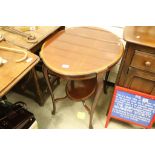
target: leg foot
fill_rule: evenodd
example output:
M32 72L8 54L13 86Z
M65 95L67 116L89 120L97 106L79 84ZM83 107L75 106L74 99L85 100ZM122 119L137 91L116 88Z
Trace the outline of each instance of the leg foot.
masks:
M89 129L93 129L93 127L91 123L89 126Z
M56 115L54 114L56 113L54 109L52 112L52 115Z

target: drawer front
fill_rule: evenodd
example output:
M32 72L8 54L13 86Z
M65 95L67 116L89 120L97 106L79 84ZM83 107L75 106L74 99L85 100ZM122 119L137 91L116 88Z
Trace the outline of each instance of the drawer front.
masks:
M131 66L142 70L151 72L155 73L155 54L145 53L146 52L135 51L135 53L132 60L131 65Z

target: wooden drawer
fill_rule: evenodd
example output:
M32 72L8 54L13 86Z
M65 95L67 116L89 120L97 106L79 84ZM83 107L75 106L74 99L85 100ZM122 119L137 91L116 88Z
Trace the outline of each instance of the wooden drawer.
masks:
M131 66L139 69L155 73L155 56L154 54L146 53L139 51L136 50L131 63Z

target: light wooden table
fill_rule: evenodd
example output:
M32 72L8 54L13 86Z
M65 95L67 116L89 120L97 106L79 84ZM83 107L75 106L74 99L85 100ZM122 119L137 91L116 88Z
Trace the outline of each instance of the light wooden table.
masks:
M4 27L0 27L0 34L2 35L7 39L5 40L20 47L25 49L30 50L35 52L34 48L36 48L36 46L50 35L56 31L60 28L62 27L58 26L36 26L36 30L30 30L31 28L31 26L29 30L25 31L23 31L24 27L20 26L10 26L10 28L14 28L14 29L22 32L28 34L34 35L36 38L37 42L33 43L29 42L28 43L25 37L24 39L24 37L17 34L12 33L4 30L2 28Z
M28 57L30 61L26 62L28 61L18 62L20 63L15 62L15 60L20 58L24 55L12 52L9 52L5 50L0 50L0 56L8 61L0 67L0 97L2 97L8 93L8 92L18 81L24 77L24 75L28 73L39 61L39 57L30 52L28 52ZM10 45L5 42L3 42L0 44L6 47L16 47L14 46ZM15 48L17 49L21 49L17 47Z
M83 101L89 97L94 94L94 100L92 105L89 110L90 116L89 128L93 128L92 122L93 114L103 88L103 77L106 72L110 70L112 66L113 66L119 61L122 56L123 52L123 46L120 40L117 36L110 32L102 29L91 27L79 27L77 28L70 28L60 32L55 36L46 42L43 47L40 55L45 65L44 68L44 74L49 87L50 92L52 97L53 105L53 115L56 111L56 107L55 103L58 99L55 99L48 74L51 72L56 75L69 81L68 82L66 89L67 96L72 99L79 100ZM82 94L79 92L83 92ZM85 92L88 91L88 93ZM82 95L85 94L85 96Z
M36 54L37 54L38 50L40 50L41 47L44 42L47 38L51 37L57 33L59 31L65 28L63 27L65 26L38 26L37 25L36 30L32 31L33 30L26 31L23 33L34 35L36 37L37 41L36 43L31 43L27 42L25 37L3 30L1 26L0 29L0 34L4 36L7 43L11 44L15 46L22 47L20 48L26 49ZM35 96L36 101L41 105L45 104L44 103L44 96L43 91L41 87L39 82L37 73L35 69L33 68L30 73L31 73L33 81L34 81L35 86L33 92ZM13 26L11 27L19 31L22 31L24 27L20 26ZM0 45L2 44L0 41Z

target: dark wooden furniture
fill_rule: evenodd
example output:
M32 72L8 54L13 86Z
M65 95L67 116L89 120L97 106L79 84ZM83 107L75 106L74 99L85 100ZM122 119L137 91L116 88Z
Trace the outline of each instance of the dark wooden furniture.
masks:
M31 61L26 62L28 61L18 62L20 63L15 62L15 60L21 58L21 54L16 53L12 52L9 52L5 50L0 50L0 55L2 58L7 60L7 63L6 63L1 66L0 67L0 98L1 98L8 93L8 91L24 77L39 61L39 57L30 52L28 52L28 58L31 58ZM10 45L6 43L0 43L4 45L2 46L14 48L15 46ZM17 47L15 47L18 49L21 49Z
M31 34L35 36L37 40L38 41L34 43L28 42L26 40L23 36L13 33L3 30L3 27L1 27L0 32L0 34L4 35L5 39L5 41L14 45L28 50L32 52L33 53L38 54L44 42L49 38L55 35L55 34L66 27L63 26L38 26L37 25L36 30L32 31L28 30L23 33L30 34ZM40 84L39 80L38 75L35 68L32 68L32 69L21 83L23 84L20 87L22 88L17 91L25 94L25 95L27 94L26 91L30 85L31 81L34 85L32 89L32 96L41 106L44 105L45 98L44 95L44 91ZM19 31L21 31L25 28L21 26L9 26ZM31 97L30 94L29 97ZM19 86L18 87L19 89Z
M93 128L92 122L93 114L103 87L103 76L106 72L110 70L110 68L118 62L121 57L123 53L123 47L118 37L113 34L112 33L102 29L91 27L80 27L76 28L70 28L62 31L58 33L52 38L47 41L42 48L40 55L44 63L43 70L51 95L53 104L53 109L52 114L55 114L56 110L56 103L59 99L63 99L67 97L73 100L81 100L88 111L90 115L89 128ZM50 76L51 74L67 80L66 91L66 96L58 99L55 97L53 92L54 90L50 82ZM93 103L90 108L84 103L86 99L94 94L94 99Z
M121 86L135 90L149 94L154 95L155 95L155 27L151 26L136 26L132 27L125 27L124 32L124 39L126 42L125 52L122 60L117 80L117 85Z

